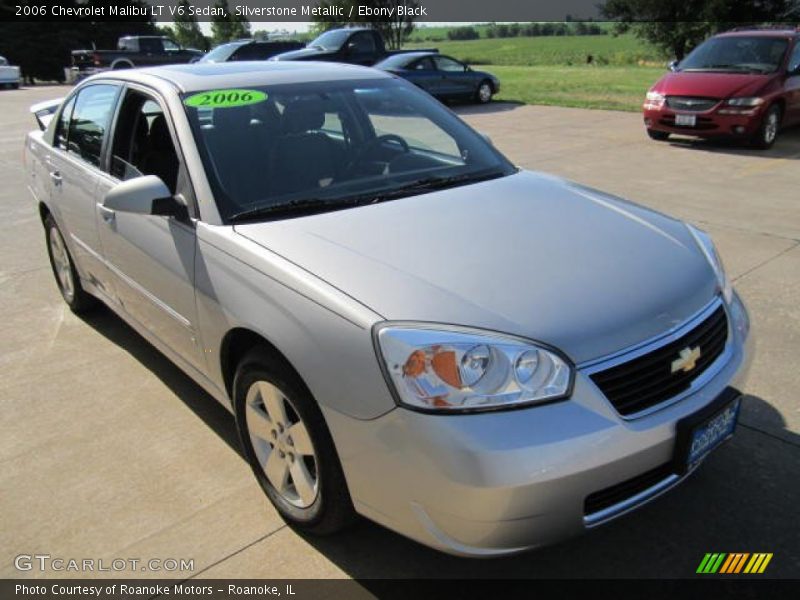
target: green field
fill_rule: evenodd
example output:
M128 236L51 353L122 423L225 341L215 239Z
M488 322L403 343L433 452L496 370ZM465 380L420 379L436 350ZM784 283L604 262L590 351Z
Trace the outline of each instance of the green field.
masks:
M483 70L491 71L501 79L502 90L496 99L523 103L632 111L640 110L646 90L665 72L667 59L660 51L631 35L593 35L589 36L552 36L497 38L462 41L411 41L404 48L436 47L441 53L450 55ZM423 36L416 32L419 37L446 37L447 28L425 28ZM587 64L588 55L592 55L592 64Z
M648 88L666 71L662 68L642 67L624 67L548 66L536 67L514 66L476 66L476 70L480 68L493 72L501 81L502 89L496 100L521 102L527 104L534 104L631 111L639 111Z
M552 65L585 65L590 54L594 62L600 65L666 65L667 59L661 52L631 35L595 35L593 36L556 36L501 38L460 41L416 42L408 43L404 47L408 49L430 47L436 47L440 52L454 56L471 64L529 66Z

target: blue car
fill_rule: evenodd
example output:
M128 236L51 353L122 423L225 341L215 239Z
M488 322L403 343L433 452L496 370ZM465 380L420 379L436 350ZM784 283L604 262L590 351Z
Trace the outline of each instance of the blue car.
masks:
M409 52L390 56L376 65L375 68L390 72L408 80L441 100L459 99L460 100L471 99L483 104L490 102L492 98L500 89L500 81L493 75L486 72L476 71L466 64L451 57L431 52Z

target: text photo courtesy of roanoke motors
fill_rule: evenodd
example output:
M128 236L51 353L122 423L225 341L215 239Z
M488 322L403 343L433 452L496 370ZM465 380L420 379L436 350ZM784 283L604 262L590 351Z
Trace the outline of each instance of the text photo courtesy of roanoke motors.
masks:
M3 2L0 12L0 236L5 259L0 267L2 424L0 597L371 598L603 593L670 598L700 589L719 597L797 597L800 572L796 501L800 488L800 405L797 399L800 299L800 4L795 0L736 3L630 0L544 2L456 0L214 0Z

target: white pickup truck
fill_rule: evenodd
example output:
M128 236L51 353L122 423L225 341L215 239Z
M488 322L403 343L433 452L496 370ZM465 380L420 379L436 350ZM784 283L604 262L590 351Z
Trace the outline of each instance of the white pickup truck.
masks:
M17 66L11 66L6 58L0 55L0 86L4 87L9 86L15 89L19 87L21 78L20 75L20 68Z

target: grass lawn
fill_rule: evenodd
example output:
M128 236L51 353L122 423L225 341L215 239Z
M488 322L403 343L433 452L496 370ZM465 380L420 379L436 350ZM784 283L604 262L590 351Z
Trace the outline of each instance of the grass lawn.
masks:
M501 80L501 91L496 100L516 101L528 104L554 105L572 107L634 111L640 111L646 90L667 71L663 68L643 67L623 67L551 66L532 67L516 66L481 66L474 67L492 72Z
M559 36L500 38L459 41L417 42L405 44L404 49L435 47L442 53L472 64L528 66L553 65L586 65L587 55L592 55L595 62L601 65L637 65L666 66L667 58L657 49L643 42L632 35L595 35L593 36Z

